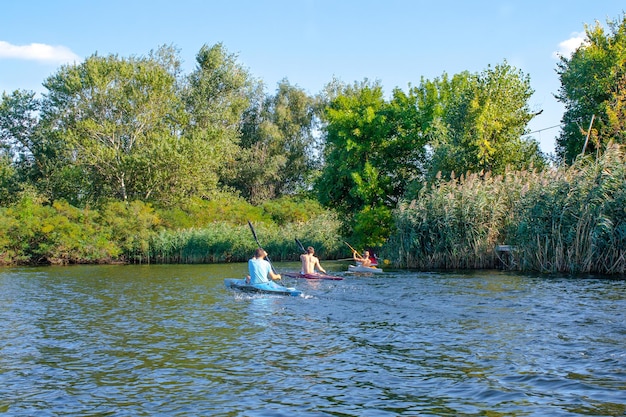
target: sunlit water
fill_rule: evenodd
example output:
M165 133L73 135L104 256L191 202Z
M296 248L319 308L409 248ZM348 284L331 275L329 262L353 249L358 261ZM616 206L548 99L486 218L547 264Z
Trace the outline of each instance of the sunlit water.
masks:
M506 274L493 271L466 273L428 273L390 272L380 276L344 275L344 281L289 281L305 293L302 297L248 295L225 289L222 278L243 276L246 264L187 266L92 266L0 269L0 415L15 416L453 416L620 416L626 414L626 280L555 278ZM344 271L348 264L326 264L327 270ZM297 270L297 264L277 264L279 270Z

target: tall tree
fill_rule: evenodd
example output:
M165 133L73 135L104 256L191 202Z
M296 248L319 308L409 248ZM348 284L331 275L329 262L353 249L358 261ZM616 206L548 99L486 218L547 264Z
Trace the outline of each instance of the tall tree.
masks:
M277 127L270 121L268 107L268 99L264 92L263 85L259 83L250 96L250 104L242 116L240 150L237 156L228 163L223 171L222 180L223 184L237 191L249 202L253 204L258 204L275 197L277 193L276 184L280 181L281 173L287 162L286 156L281 153L277 152L280 134Z
M35 97L35 93L31 91L14 91L11 95L4 94L0 106L0 141L4 146L7 158L6 162L10 164L14 176L12 184L32 184L44 197L52 199L61 195L69 201L76 202L67 192L69 188L73 188L76 196L76 191L85 181L85 176L74 167L72 156L68 153L64 144L54 132L46 131L44 124L41 119L42 105L42 100Z
M276 186L278 195L292 194L300 189L306 188L312 171L321 166L318 151L315 147L317 141L313 134L315 119L315 103L313 98L307 95L304 90L290 84L284 78L278 85L275 95L269 97L267 103L268 119L278 132L276 151L287 158L285 166L281 171L280 179Z
M432 163L429 176L431 179L440 174L448 179L453 173L462 174L469 172L487 172L502 173L508 167L519 169L534 165L544 165L545 161L536 140L523 137L528 123L537 113L532 113L527 103L533 93L529 77L504 62L477 74L465 72L456 75L450 79L446 76L431 82L423 82L418 91L420 110L426 117L421 119L427 121L423 127L433 149Z
M320 155L316 147L318 143L313 134L315 120L315 100L303 90L283 79L278 85L276 93L272 95L257 94L245 113L242 128L241 152L236 160L236 169L230 179L230 184L242 192L243 197L256 204L268 199L296 193L301 190L305 190L310 186L312 173L321 166Z
M48 132L64 142L75 159L74 163L83 170L90 180L91 190L80 190L89 199L107 198L138 199L157 201L170 199L173 192L184 192L184 188L177 187L178 172L185 166L185 144L178 141L178 112L180 108L176 94L175 79L163 66L151 59L138 57L120 58L114 54L104 57L93 55L80 64L62 67L59 72L48 78L44 84L48 91L43 103L43 122Z
M391 218L390 212L404 192L406 185L420 176L425 152L425 139L419 134L417 111L414 95L407 95L398 90L394 90L392 101L386 102L380 83L371 83L367 81L339 88L335 85L324 115L325 131L325 166L317 184L317 189L320 201L339 210L343 215L352 231L358 233L357 225L365 221L370 225L370 236L359 236L364 244L379 245L389 231Z
M35 93L31 91L17 90L10 94L3 93L0 105L0 146L13 157L23 159L32 159L37 152L35 149L36 144L33 141L38 122L38 118L37 114L40 109L40 103L35 97Z
M569 164L583 151L588 138L586 152L604 151L609 142L626 143L625 101L626 97L626 12L619 20L608 21L608 31L598 21L592 26L585 26L586 40L570 57L561 57L556 69L560 77L561 85L557 97L565 106L565 111L562 119L563 129L557 140L556 152L560 159Z
M192 175L201 175L204 179L205 190L202 194L207 197L218 189L223 168L234 161L239 152L240 131L243 114L248 107L257 85L249 74L237 61L236 55L228 53L221 43L211 46L203 45L196 57L197 65L195 70L188 76L183 98L188 119L182 135L194 144L193 165L197 171Z

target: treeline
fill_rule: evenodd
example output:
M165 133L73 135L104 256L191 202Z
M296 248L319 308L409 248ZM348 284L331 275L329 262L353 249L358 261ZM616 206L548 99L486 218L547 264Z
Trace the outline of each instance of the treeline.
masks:
M626 14L619 21L609 21L608 31L598 24L586 28L588 40L570 57L562 57L557 68L562 83L558 98L564 103L563 129L553 158L541 154L537 141L526 133L528 124L539 112L527 104L533 93L529 77L504 61L477 73L444 74L405 90L396 87L388 98L379 83L367 80L347 84L335 79L314 96L283 79L272 94L221 44L202 46L196 57L196 68L184 75L176 47L163 46L143 57L91 56L81 63L63 66L42 83L47 91L40 97L26 90L3 94L0 104L0 203L3 213L0 241L4 263L131 262L217 262L245 259L251 248L245 227L248 219L257 219L267 230L279 258L290 259L293 235L308 235L329 257L340 256L338 242L345 238L357 246L389 251L395 264L414 267L488 267L490 248L499 241L551 261L532 262L525 256L510 260L515 268L566 271L620 271L620 262L609 268L594 257L590 266L581 266L568 255L575 241L561 237L558 243L530 244L544 239L534 227L522 227L521 207L534 207L526 212L531 226L541 224L533 193L508 192L506 230L496 214L482 211L497 209L472 196L471 191L504 195L510 181L529 181L521 188L534 190L534 183L554 183L553 173L579 169L581 176L614 145L626 142ZM406 209L436 203L447 211L443 218L434 207L424 212ZM566 205L545 205L556 218L572 206L569 200ZM406 219L408 214L429 217L417 226ZM618 230L624 219L619 209L611 220ZM494 218L474 231L470 220ZM546 247L558 247L559 256L546 255ZM455 221L447 222L451 209L459 211ZM411 252L402 249L410 236ZM310 213L300 219L303 204Z

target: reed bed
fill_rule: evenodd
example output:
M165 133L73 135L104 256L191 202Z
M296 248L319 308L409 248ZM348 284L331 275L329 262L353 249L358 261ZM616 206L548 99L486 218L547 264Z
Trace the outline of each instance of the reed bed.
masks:
M511 232L511 241L518 247L515 255L520 269L548 272L614 274L623 275L626 271L626 160L623 148L612 146L598 160L580 159L572 167L551 172L549 177L531 189L526 197L515 206L517 219L515 227Z
M162 230L150 241L150 263L205 263L242 262L248 260L256 249L257 244L247 223L235 225L222 222L215 222L205 227L176 230ZM292 222L280 225L272 222L261 222L253 224L259 241L273 261L298 260L301 252L295 242L296 237L306 246L310 245L316 247L316 251L329 257L336 257L340 253L339 222L332 213L323 213L304 222Z
M495 250L498 244L508 244L514 248L505 267L512 270L573 273L624 274L626 266L626 161L623 149L613 145L597 160L581 159L570 167L540 171L511 171L499 176L471 174L430 186L424 185L412 201L400 204L394 214L398 232L390 238L384 252L397 266L424 270L439 269L495 268L503 266Z
M493 248L501 238L502 232L500 226L508 221L507 203L511 196L504 192L503 184L515 183L515 177L511 174L495 178L488 175L470 174L455 179L430 186L423 186L413 201L400 204L394 215L398 232L390 240L385 251L397 266L427 270L434 269L476 269L492 267L496 261Z

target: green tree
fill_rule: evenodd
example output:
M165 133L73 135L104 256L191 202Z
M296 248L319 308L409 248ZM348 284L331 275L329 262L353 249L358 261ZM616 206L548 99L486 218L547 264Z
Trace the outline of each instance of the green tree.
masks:
M536 140L523 137L528 123L538 113L532 113L527 103L533 93L529 77L505 63L490 67L478 74L460 73L449 79L445 73L442 78L424 82L417 90L424 133L428 136L433 152L429 175L430 180L441 174L445 178L449 178L453 173L462 174L469 172L492 172L498 174L503 173L506 168L523 169L531 165L542 166L546 163Z
M234 172L227 183L241 191L242 195L252 203L257 204L272 198L295 194L310 187L312 174L321 164L316 146L317 141L313 134L315 119L315 100L298 87L290 85L285 78L279 84L275 94L266 96L259 90L244 115L242 129L241 152L236 159Z
M321 204L333 207L341 212L350 230L354 233L358 219L368 219L373 230L361 243L365 245L381 245L381 236L387 236L391 226L391 217L389 213L404 193L406 185L420 176L425 152L425 138L420 134L416 104L416 96L405 94L398 89L394 90L392 98L388 103L384 98L380 83L370 83L366 79L363 83L346 86L330 85L332 89L323 119L325 126L325 166L316 186Z
M317 141L313 134L315 118L315 103L313 98L307 95L303 89L291 85L285 78L278 85L276 93L267 100L267 109L269 122L275 127L278 133L277 153L284 155L286 159L285 167L280 171L280 179L276 186L278 196L294 193L306 186L312 171L320 166L315 147Z
M590 137L586 149L590 154L596 151L603 151L611 141L626 143L625 101L626 97L626 12L619 20L608 21L608 31L597 22L592 26L585 26L586 40L570 57L561 57L556 69L560 77L561 85L557 97L565 106L565 111L562 119L563 129L557 140L556 152L558 157L566 163L571 163L584 149L586 138Z
M183 95L184 104L188 120L184 127L183 136L193 143L194 154L190 156L194 170L187 175L203 177L202 184L204 188L199 194L208 197L217 193L221 177L232 174L224 168L231 165L240 151L239 143L241 123L244 112L248 107L256 87L255 82L244 68L238 63L235 55L228 53L221 43L211 46L203 45L196 57L197 67L187 78L187 82Z
M35 98L35 93L27 91L16 91L9 95L4 94L0 108L0 141L3 145L11 165L11 169L14 174L12 185L19 184L19 188L29 185L34 186L45 198L52 199L59 196L67 197L68 201L77 202L71 197L77 195L81 185L85 184L87 178L74 164L74 159L61 137L57 134L58 130L45 129L46 121L41 115L43 111L43 104L41 99Z
M0 146L4 152L12 157L22 159L30 159L38 153L35 149L36 144L33 141L38 123L37 113L40 109L39 101L35 97L35 93L22 90L17 90L9 95L3 93L0 105Z
M19 190L20 188L16 173L10 156L0 148L0 206L5 206L14 201L15 199L15 195Z
M113 55L105 57L94 55L78 65L64 66L55 74L47 79L44 85L49 91L43 102L42 124L46 137L53 137L63 144L72 165L88 179L76 193L85 197L83 203L104 198L113 198L122 200L139 199L150 201L165 201L189 191L189 184L179 184L179 179L189 166L187 157L190 152L188 143L179 139L177 133L180 129L179 112L181 108L177 96L175 77L155 59L138 57L123 58Z

